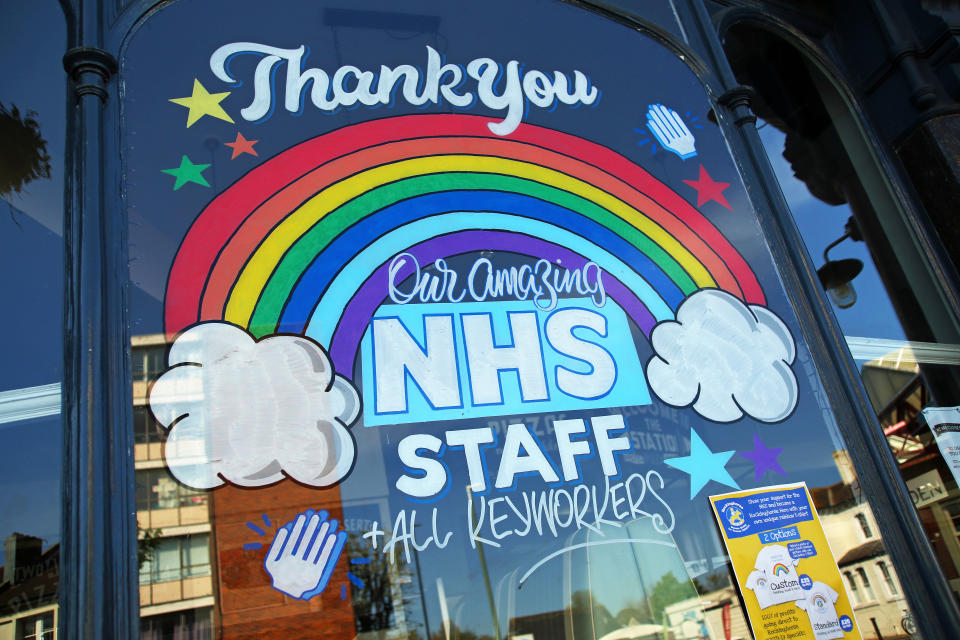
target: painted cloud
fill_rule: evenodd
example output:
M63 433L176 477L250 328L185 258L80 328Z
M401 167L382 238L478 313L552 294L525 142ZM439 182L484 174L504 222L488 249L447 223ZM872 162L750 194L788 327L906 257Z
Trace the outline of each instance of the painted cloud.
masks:
M798 391L796 379L790 366L796 355L794 342L788 329L780 319L765 307L745 304L733 296L720 290L707 289L696 292L683 301L677 312L676 320L660 323L653 330L651 340L655 353L647 365L648 382L654 393L666 403L675 406L690 406L707 419L718 422L732 422L746 414L759 421L774 422L787 418L796 406Z
M150 393L150 408L158 421L170 429L163 456L172 474L185 485L200 489L211 489L227 482L246 487L264 486L282 479L285 475L310 486L325 487L342 480L352 468L355 455L354 439L347 428L357 419L360 407L359 395L349 381L335 373L325 350L310 340L299 336L277 335L257 341L240 328L224 323L202 323L181 334L171 347L168 360L170 368L154 384Z

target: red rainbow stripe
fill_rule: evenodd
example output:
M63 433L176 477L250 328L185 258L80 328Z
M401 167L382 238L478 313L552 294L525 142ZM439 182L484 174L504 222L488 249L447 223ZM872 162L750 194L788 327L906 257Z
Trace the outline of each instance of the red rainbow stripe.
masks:
M750 303L764 304L765 298L753 271L727 240L698 210L638 166L612 150L565 133L526 124L504 139L489 133L486 117L457 114L440 114L391 117L348 126L299 144L257 167L217 197L199 216L181 245L171 269L166 292L165 329L171 336L196 321L222 318L224 306L237 275L256 248L277 223L323 187L365 169L404 158L453 153L500 156L539 163L582 179L637 207L685 246L704 265L720 286Z

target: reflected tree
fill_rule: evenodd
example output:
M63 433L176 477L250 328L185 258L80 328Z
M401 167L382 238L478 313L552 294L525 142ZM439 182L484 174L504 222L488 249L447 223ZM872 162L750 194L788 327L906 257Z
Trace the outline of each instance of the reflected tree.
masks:
M0 143L0 197L6 198L13 194L20 194L26 184L39 178L49 178L51 169L50 157L47 151L47 142L42 136L36 112L30 111L23 115L16 105L7 106L0 102Z
M702 594L721 589L731 585L729 574L725 571L715 571L693 579L694 585L699 593Z
M616 614L616 621L622 626L627 626L640 622L655 623L659 623L659 620L655 620L651 617L649 603L645 600L641 600L630 602Z
M672 572L666 572L654 586L649 597L650 610L654 620L661 620L666 606L697 596L696 590L691 582L680 582Z
M354 583L351 589L354 614L357 632L386 630L393 626L394 609L395 605L391 587L391 568L388 557L381 553L372 553L369 546L362 542L358 536L351 534L346 547L346 555L352 559L363 559L367 564L351 564L349 568L363 586ZM393 571L398 574L405 569L399 560Z
M571 595L571 610L575 636L578 640L582 638L598 638L618 629L622 626L603 604L597 601L589 589L575 591Z
M140 528L138 525L138 537L137 552L138 570L142 569L145 563L152 560L155 551L160 542L161 529Z

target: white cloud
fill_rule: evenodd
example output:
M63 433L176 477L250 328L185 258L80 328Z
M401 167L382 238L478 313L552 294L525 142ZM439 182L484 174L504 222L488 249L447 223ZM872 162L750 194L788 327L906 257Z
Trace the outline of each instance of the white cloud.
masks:
M695 292L681 303L675 320L660 323L653 330L651 340L655 353L647 365L648 382L654 393L666 403L675 406L690 406L707 419L718 422L732 422L746 414L759 421L774 422L787 418L796 406L798 391L796 379L790 366L796 354L794 341L788 329L778 317L765 307L744 304L732 295L714 288Z
M171 347L168 360L170 368L154 384L150 393L150 407L159 422L170 429L163 453L171 473L185 485L205 490L224 484L224 480L245 487L265 486L288 476L309 486L324 487L342 480L351 470L355 456L355 442L347 427L357 419L360 407L359 395L348 380L336 374L324 349L302 336L276 335L256 342L246 331L226 323L203 323L181 334Z

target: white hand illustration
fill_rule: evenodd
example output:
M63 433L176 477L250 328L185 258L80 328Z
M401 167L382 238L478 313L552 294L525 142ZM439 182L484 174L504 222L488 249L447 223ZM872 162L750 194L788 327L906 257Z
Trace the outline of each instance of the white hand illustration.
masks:
M697 155L695 148L695 139L691 132L677 112L661 104L654 104L648 106L647 119L647 126L662 147L674 153L684 160Z
M279 529L265 559L265 567L272 580L272 587L294 598L307 600L324 590L343 549L347 536L345 531L337 532L338 522L334 519L327 522L328 512L307 510L290 523Z

